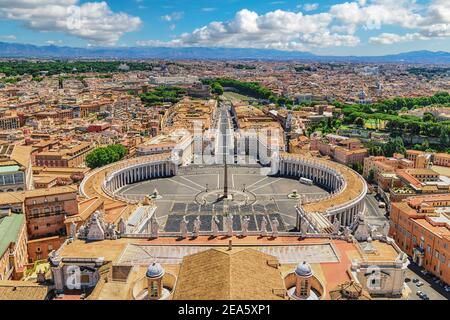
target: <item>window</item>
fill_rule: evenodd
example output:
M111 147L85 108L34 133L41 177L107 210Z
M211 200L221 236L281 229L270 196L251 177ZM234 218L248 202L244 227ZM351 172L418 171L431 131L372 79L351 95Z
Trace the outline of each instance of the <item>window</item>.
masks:
M303 280L301 283L300 291L300 295L303 296L307 296L308 294L308 280Z
M154 298L158 297L158 283L155 281L154 280L151 284L150 289L150 295L153 299Z

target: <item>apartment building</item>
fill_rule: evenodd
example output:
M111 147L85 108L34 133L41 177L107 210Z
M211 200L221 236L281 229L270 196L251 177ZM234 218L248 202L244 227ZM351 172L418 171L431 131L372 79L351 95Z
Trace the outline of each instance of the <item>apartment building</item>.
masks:
M18 115L4 115L0 117L0 129L6 130L10 130L19 128L20 126L20 119Z
M191 162L193 153L193 138L188 130L177 129L172 132L165 134L161 134L155 137L153 137L142 143L137 145L136 152L137 156L143 156L155 154L167 153L171 153L175 152L179 157L181 159L181 163L186 164Z
M444 153L437 153L433 155L433 165L441 166L446 167L450 167L450 154Z
M13 212L9 208L5 209L0 209L0 280L18 280L22 278L25 269L25 265L28 263L27 244L27 236L25 220L25 215L22 213Z
M31 147L27 146L20 146L9 144L0 145L0 192L8 192L28 190L33 189L32 163L31 158Z
M450 194L443 195L432 195L428 196L412 197L396 203L392 203L390 217L391 224L390 235L396 242L403 251L413 258L414 262L441 279L448 284L450 283L450 252L449 248L450 242Z
M47 258L48 253L59 248L66 238L66 227L64 223L64 219L78 213L77 186L64 186L47 189L38 189L21 192L16 192L0 193L0 209L5 210L9 210L15 213L25 213L26 228L28 240L27 246L29 262Z
M328 156L332 158L337 162L347 165L355 163L363 164L364 160L368 155L368 150L363 146L362 142L358 139L341 136L333 134L328 134L324 137L320 134L316 134L311 137L311 150L317 150L324 156Z
M78 167L83 165L86 157L89 152L94 149L94 144L87 142L79 142L75 144L61 145L54 146L50 149L45 151L37 152L34 156L34 165L42 167Z
M409 160L414 162L414 167L417 168L426 168L430 165L431 159L431 154L416 150L406 150L406 158Z

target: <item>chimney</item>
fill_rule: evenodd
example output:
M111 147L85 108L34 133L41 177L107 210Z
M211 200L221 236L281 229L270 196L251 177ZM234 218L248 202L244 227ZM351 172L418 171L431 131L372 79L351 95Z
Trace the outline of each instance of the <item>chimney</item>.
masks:
M228 243L228 251L231 251L232 249L232 240L230 239Z

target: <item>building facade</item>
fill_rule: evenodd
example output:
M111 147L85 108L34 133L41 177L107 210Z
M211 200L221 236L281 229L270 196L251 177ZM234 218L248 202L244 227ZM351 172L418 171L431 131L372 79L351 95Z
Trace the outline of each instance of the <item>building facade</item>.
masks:
M412 197L400 202L392 204L390 219L391 223L390 234L402 250L409 255L418 266L422 267L448 284L450 283L450 252L449 248L450 242L450 218L448 213L450 208L450 195L435 195L416 197Z

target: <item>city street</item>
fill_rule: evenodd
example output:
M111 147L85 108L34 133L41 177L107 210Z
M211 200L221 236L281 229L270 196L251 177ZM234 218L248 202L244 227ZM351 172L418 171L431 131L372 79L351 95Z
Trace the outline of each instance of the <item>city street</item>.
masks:
M386 209L384 208L379 208L379 201L376 199L374 194L367 194L365 199L366 207L366 213L365 217L369 224L377 226L382 226L386 221L387 223L388 219L386 216Z
M411 290L411 293L407 300L422 300L417 294L418 290L428 295L431 300L450 300L450 293L446 292L442 287L434 282L432 278L428 275L424 275L419 271L421 270L415 263L410 263L407 271L406 278L406 282L408 286ZM412 280L417 279L424 284L419 287Z

